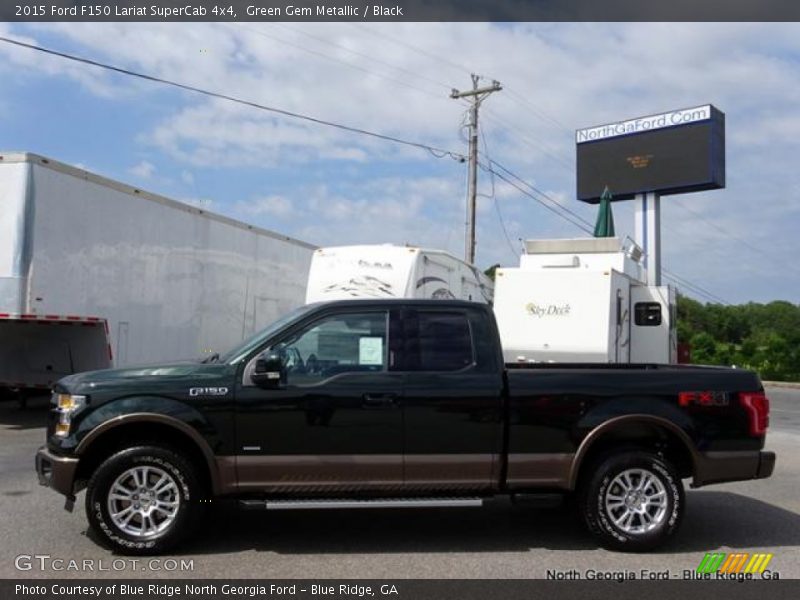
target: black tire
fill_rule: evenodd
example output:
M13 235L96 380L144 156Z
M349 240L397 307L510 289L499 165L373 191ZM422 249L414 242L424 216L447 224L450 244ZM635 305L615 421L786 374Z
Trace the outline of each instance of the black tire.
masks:
M201 513L202 489L196 467L176 450L154 445L142 445L121 450L102 462L91 477L87 487L85 507L88 520L95 533L110 548L123 554L141 555L162 553L178 544L192 531L194 523ZM114 506L120 508L120 514L129 509L135 513L130 522L131 528L146 521L138 512L133 510L133 503L109 498L112 487L119 480L127 490L133 479L127 476L131 473L133 468L141 476L144 472L154 487L156 478L166 473L169 490L157 500L177 502L177 507L172 516L165 516L164 511L153 504L149 509L146 523L153 526L151 532L133 534L116 523L110 514L109 503L115 502ZM145 504L145 500L141 500L142 504L136 504L137 509ZM146 501L148 505L152 502L149 495ZM159 528L155 526L160 520Z
M606 456L592 466L579 491L580 501L579 508L588 529L608 549L632 552L642 552L651 550L665 543L678 529L685 511L685 497L682 483L674 467L662 457L645 451L631 450ZM618 503L617 497L628 497L624 489L629 481L632 485L628 488L635 494L630 498L634 506ZM643 494L646 500L636 506L636 489L643 481L647 481ZM661 497L665 498L663 506L659 506Z

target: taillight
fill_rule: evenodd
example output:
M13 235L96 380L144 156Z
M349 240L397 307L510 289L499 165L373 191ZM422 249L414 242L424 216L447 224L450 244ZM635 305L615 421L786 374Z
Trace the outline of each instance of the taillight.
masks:
M739 393L739 399L741 404L746 410L748 414L749 428L749 432L751 436L764 436L769 424L769 400L763 392L756 392L754 393Z

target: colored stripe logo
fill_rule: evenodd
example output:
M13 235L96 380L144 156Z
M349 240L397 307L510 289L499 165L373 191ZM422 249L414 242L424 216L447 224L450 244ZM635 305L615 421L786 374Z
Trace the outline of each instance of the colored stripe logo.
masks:
M695 571L698 573L713 573L717 572L726 574L743 573L763 573L774 556L772 553L756 553L752 554L748 553L706 553Z

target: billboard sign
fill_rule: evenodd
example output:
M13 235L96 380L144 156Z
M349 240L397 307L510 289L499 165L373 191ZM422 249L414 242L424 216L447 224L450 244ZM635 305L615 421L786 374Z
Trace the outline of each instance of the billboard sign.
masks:
M721 188L725 186L725 157L724 114L713 106L708 104L700 106L632 119L578 130L576 134L577 172L577 196L579 200L597 204L607 185L615 200L631 199L639 193L656 192L665 195Z

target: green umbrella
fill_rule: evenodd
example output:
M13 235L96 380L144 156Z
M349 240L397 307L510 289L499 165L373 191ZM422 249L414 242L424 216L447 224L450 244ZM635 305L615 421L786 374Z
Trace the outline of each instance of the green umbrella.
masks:
M602 196L601 194L598 216L594 231L594 237L615 237L613 216L611 208L612 195L606 185Z

